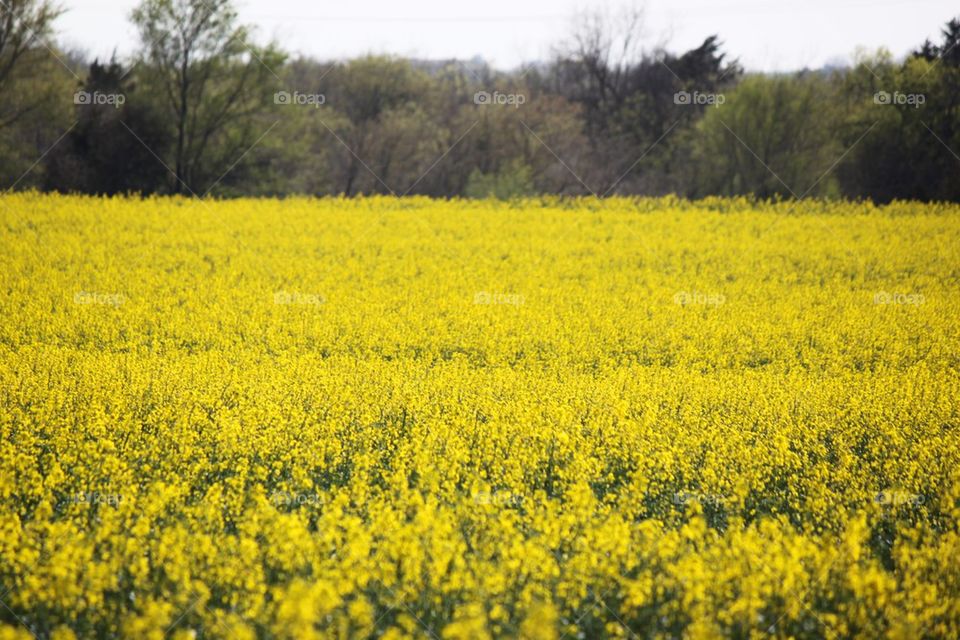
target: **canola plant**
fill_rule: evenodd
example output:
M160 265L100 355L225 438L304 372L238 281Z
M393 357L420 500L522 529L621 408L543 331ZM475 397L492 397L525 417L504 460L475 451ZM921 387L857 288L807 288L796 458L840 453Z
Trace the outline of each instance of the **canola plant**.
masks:
M763 202L745 199L527 199L508 202L406 198L216 200L58 196L27 192L0 196L0 638L543 638L960 638L960 206L915 203Z

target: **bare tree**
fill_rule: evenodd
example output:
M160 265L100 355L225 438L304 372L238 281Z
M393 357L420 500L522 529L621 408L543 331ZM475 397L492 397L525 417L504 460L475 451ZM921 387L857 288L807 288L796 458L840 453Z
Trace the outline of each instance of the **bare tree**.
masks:
M247 44L248 29L237 24L237 15L231 0L144 0L132 13L132 19L139 31L142 44L142 72L166 103L174 128L173 161L176 180L174 192L198 191L214 182L216 172L224 170L254 143L256 134L251 125L266 109L273 96L272 67L282 64L282 56L272 47L258 49ZM220 135L229 129L232 135Z
M630 2L613 11L594 9L580 13L577 17L570 50L566 52L566 57L580 63L585 71L590 86L585 89L591 90L602 103L612 102L618 104L625 100L630 71L643 57L642 40L645 14L642 5Z

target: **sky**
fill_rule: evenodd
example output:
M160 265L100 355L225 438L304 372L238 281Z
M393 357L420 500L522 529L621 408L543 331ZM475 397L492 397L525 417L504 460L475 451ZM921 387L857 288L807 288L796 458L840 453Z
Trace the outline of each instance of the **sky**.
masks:
M286 51L326 60L347 58L367 53L386 53L429 59L482 57L499 69L509 69L527 62L548 60L557 45L573 31L577 13L589 8L622 6L622 2L571 0L484 0L480 2L457 2L453 0L339 0L236 0L242 22L255 26L258 41L276 40ZM787 71L848 62L858 47L874 50L883 46L900 58L928 38L939 41L939 30L950 18L960 16L960 5L954 0L648 0L643 4L645 15L644 39L651 47L662 42L674 53L698 46L708 35L719 34L725 50L751 71ZM108 58L115 51L122 57L135 50L138 36L127 18L139 0L60 0L67 11L55 24L61 43L101 58Z

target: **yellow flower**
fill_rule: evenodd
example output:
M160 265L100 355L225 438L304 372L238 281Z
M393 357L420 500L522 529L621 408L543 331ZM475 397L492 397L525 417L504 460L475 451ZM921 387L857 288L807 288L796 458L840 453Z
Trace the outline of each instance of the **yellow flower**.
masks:
M26 193L0 195L0 584L0 638L332 638L791 637L960 637L960 385L959 206L952 204L757 201L747 198L539 198L510 202L388 197L218 201L155 197L96 198Z

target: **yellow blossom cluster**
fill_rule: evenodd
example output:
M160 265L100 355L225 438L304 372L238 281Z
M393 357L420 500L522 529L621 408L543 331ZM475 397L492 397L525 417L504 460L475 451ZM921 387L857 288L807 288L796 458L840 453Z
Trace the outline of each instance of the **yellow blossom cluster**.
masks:
M716 638L957 638L960 630L960 210L956 205L754 201L746 199L531 199L501 202L407 198L213 200L42 195L28 192L0 196L0 638L293 638Z

